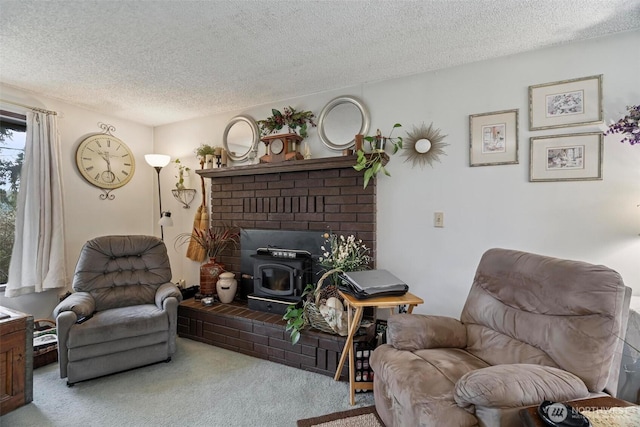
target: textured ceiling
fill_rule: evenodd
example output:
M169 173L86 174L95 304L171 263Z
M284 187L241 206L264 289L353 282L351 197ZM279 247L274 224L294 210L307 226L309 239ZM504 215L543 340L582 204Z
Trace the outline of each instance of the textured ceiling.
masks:
M448 67L640 28L640 0L434 0L412 1L309 0L163 1L66 1L0 0L0 82L99 112L153 126L268 103L299 96Z

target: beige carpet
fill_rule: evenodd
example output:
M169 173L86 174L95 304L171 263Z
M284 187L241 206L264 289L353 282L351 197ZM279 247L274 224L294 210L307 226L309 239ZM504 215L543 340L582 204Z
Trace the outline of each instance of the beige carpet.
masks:
M300 420L297 421L297 427L385 427L377 414L374 406L369 406L345 411L338 412L318 417Z

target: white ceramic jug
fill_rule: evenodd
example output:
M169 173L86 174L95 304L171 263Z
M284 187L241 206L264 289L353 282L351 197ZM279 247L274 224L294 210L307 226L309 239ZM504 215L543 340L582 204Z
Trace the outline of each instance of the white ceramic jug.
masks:
M229 303L233 301L235 297L237 289L237 281L234 276L234 273L230 272L224 272L219 275L219 278L216 284L217 294L219 299L221 303Z

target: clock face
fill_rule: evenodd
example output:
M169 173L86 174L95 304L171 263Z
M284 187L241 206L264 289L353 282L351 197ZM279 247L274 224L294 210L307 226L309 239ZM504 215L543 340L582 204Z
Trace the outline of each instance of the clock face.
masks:
M100 188L113 189L121 187L128 183L133 176L135 169L135 160L130 149L119 139L113 136L106 134L97 134L89 137L82 141L79 146L76 153L76 164L83 177L90 183Z
M281 154L284 148L284 143L282 139L275 139L270 142L269 148L270 147L271 154Z

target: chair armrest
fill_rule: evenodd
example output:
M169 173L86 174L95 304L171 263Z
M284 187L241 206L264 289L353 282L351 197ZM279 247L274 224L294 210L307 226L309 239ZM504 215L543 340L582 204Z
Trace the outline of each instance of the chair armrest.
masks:
M95 309L95 299L87 292L77 292L70 295L57 305L53 312L54 317L58 317L59 314L66 311L73 311L78 317L83 316L88 316L94 313Z
M589 391L583 381L578 377L570 372L554 367L530 364L506 364L492 366L471 371L464 375L456 382L454 396L456 403L461 407L468 407L472 405L488 407L517 407L537 405L544 400L559 401L565 401L583 398L589 396Z
M180 291L176 285L169 282L162 285L157 289L155 297L155 303L158 308L163 309L164 300L170 297L175 297L178 302L182 301L182 295Z
M438 348L465 348L467 343L467 338L466 327L458 320L452 317L412 314L400 314L389 317L387 325L387 342L399 350L413 351L421 349Z

